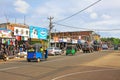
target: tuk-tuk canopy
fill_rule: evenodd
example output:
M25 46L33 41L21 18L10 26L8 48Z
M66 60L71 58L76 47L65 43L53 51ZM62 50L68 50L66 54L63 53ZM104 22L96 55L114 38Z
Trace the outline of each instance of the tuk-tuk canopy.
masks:
M36 51L40 51L40 48L43 46L39 43L36 43L32 45L29 45L28 49L29 49L33 48L35 52Z

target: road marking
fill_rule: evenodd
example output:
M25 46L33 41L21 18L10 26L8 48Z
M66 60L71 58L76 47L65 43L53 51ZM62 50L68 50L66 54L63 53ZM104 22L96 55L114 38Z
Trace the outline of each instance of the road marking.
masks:
M78 72L68 74L59 76L52 79L50 80L56 80L67 77L73 75L85 73L100 72L105 71L106 71L119 70L120 70L120 69L103 69L99 70L92 70L88 71Z
M20 68L18 67L8 67L10 68L6 68L0 69L0 71L4 71L13 69Z

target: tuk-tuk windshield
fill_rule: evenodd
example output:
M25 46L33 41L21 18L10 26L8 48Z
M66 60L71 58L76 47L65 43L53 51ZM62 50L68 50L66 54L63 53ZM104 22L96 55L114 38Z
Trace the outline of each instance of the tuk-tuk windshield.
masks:
M72 46L68 46L67 49L72 49Z
M29 49L28 47L28 52L35 52L36 51L35 48L31 47Z

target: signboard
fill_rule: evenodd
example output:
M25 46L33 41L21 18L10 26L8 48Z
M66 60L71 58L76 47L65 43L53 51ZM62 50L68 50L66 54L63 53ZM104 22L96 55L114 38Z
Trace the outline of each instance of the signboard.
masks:
M77 43L77 40L73 39L72 38L72 43Z
M0 30L0 37L5 38L12 38L11 31L9 30Z
M30 38L43 39L47 39L48 31L46 28L44 28L33 26L28 27L30 28Z
M59 38L57 37L53 37L54 41L55 42L59 42Z
M14 35L17 36L24 36L29 37L29 30L30 29L26 28L14 27Z

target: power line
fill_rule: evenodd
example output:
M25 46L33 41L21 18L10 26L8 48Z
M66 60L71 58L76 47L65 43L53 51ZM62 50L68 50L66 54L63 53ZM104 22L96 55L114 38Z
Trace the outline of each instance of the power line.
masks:
M92 30L93 29L82 28L71 26L62 24L56 23L54 24L58 25L71 28L78 29L88 30Z
M63 19L59 20L53 23L55 23L60 22L70 18L82 12L96 4L102 0L99 0L95 2L83 9L77 12L70 16Z
M87 30L94 31L119 31L120 29L94 29L82 28L71 26L62 24L56 23L54 24L58 25L70 28L79 29Z

